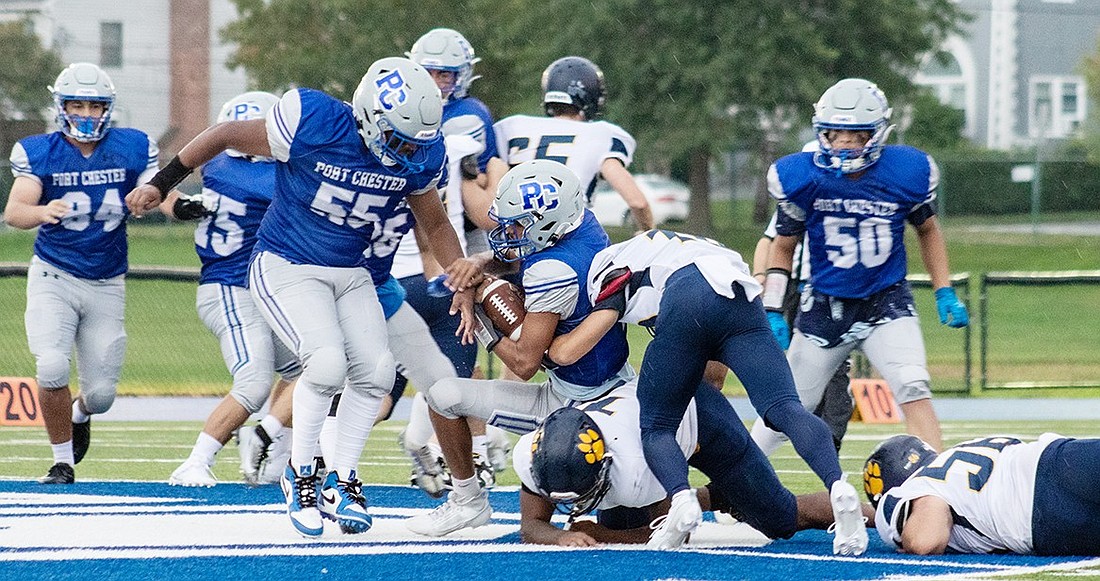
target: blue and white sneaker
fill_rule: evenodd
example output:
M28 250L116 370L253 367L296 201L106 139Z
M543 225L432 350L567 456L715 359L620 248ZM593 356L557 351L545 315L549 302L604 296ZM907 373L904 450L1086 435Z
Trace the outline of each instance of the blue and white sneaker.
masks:
M336 470L328 472L321 489L321 502L320 507L322 516L338 523L343 533L348 534L357 534L365 532L373 526L373 519L367 511L365 498L362 493L362 484L357 478L356 470L351 470L347 479L340 479Z
M296 470L289 463L285 468L280 483L287 502L287 513L293 525L298 533L307 538L313 538L321 536L323 532L322 516L318 508L317 497L319 479L315 474L316 468L313 462L309 464L301 466Z

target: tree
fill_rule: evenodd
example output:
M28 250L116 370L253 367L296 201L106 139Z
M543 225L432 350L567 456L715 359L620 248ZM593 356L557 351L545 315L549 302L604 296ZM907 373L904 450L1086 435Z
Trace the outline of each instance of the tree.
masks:
M44 48L40 40L34 33L29 19L0 23L0 62L5 63L0 69L0 147L10 149L14 141L26 134L42 130L45 112L50 110L51 97L48 88L62 68L61 60L55 52ZM17 128L12 125L21 123L22 127Z
M1088 161L1094 164L1100 163L1100 113L1094 107L1090 107L1079 145L1085 150ZM1096 102L1100 101L1100 42L1098 42L1097 51L1084 59L1079 68L1085 78L1089 97L1091 101Z

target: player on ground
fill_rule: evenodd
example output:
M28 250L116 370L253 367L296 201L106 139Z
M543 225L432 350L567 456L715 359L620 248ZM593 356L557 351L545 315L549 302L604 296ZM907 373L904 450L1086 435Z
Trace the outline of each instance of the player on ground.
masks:
M512 460L523 485L521 493L521 536L525 542L589 547L598 543L647 543L651 532L649 523L667 512L666 492L649 468L643 455L635 383L630 382L595 400L573 408L561 408L549 416L536 431L519 438ZM729 402L709 384L701 382L676 434L682 454L713 481L696 492L704 509L728 512L772 538L786 538L805 528L827 528L834 520L827 492L795 497L781 484L766 457L756 448ZM555 509L570 516L565 531L550 523ZM573 521L595 509L598 521ZM873 511L864 504L864 513L873 519ZM725 425L741 426L736 430L725 430Z
M627 168L633 158L635 139L615 124L599 120L607 95L602 71L590 61L581 57L569 56L554 61L542 74L543 102L547 117L514 115L497 122L495 127L500 156L510 167L534 159L546 159L563 163L573 171L579 179L586 203L590 202L598 177L602 176L626 200L639 230L646 230L654 227L650 205Z
M294 356L274 335L250 296L247 286L248 264L262 217L270 204L275 185L275 164L273 158L246 155L231 149L216 156L202 167L203 190L200 196L169 195L161 206L162 211L180 220L200 219L195 234L195 249L202 265L196 302L199 316L208 329L218 337L224 361L233 378L232 388L207 419L188 458L170 476L168 484L187 486L214 486L217 482L211 470L217 454L239 428L264 405L272 391L273 374L277 371L286 382L300 374L300 367ZM280 99L271 93L253 91L238 95L224 104L218 116L218 123L262 119ZM283 424L269 413L257 428L242 428L241 449L247 450L252 439L272 441L282 436ZM242 463L242 472L246 482L257 485L263 458L257 457Z
M393 386L394 362L388 348L384 319L364 252L379 229L387 229L387 221L408 219L395 210L407 203L431 241L433 255L448 268L448 285L456 291L452 309L463 312L462 334L471 330L472 287L482 277L478 266L465 260L435 188L443 172L445 154L440 129L443 102L429 74L407 59L393 57L377 60L368 69L349 104L318 91L301 88L287 92L264 120L218 123L195 138L151 183L130 193L126 200L134 212L144 212L160 203L168 189L195 168L229 147L251 155L271 156L277 160L275 196L262 222L250 269L250 289L266 320L282 341L293 350L304 367L293 400L294 429L291 456L282 481L291 522L302 536L313 537L323 534L322 516L338 521L345 532L363 532L372 526L356 471L361 452L383 398ZM342 389L334 464L319 491L314 457L317 440L333 396Z
M486 524L492 514L487 494L478 487L471 459L470 434L464 418L475 417L519 434L533 430L541 419L568 402L592 400L636 375L627 362L628 349L624 327L613 329L589 354L568 365L547 367L548 380L540 384L525 383L543 366L545 353L554 336L571 330L590 312L591 304L583 288L593 256L609 244L609 239L591 212L585 209L579 182L571 170L556 161L534 160L513 167L500 182L491 214L500 225L489 234L495 257L502 263L518 266L525 298L526 315L518 341L505 337L487 339L485 346L521 377L522 381L457 379L439 381L427 392L433 423L455 485L446 502L431 513L407 520L408 529L423 535L441 536L462 528Z
M884 543L903 552L924 555L949 553L1012 553L1047 555L1100 555L1100 479L1095 478L1100 468L1100 439L1073 439L1047 433L1031 444L1009 437L994 437L963 442L938 454L918 437L906 435L895 436L880 443L872 453L864 467L865 490L876 508L875 525Z
M53 451L54 464L40 482L47 484L67 484L75 481L73 466L82 460L90 445L90 416L106 412L114 402L126 346L124 323L125 290L124 277L127 267L126 209L121 195L152 177L158 166L158 146L144 133L135 129L110 127L116 92L108 75L92 63L74 63L62 70L51 88L59 131L23 138L12 149L10 161L14 179L4 214L5 223L19 229L39 228L28 275L25 321L30 352L34 355L42 414ZM71 356L76 347L80 392L75 401L69 388Z
M708 361L717 360L729 367L741 381L756 411L769 423L789 435L798 452L829 490L837 524L833 550L841 554L862 554L868 543L855 489L845 480L826 425L802 407L780 347L773 337L758 296L761 288L737 253L707 239L663 230L650 230L598 253L588 270L587 292L593 303L593 312L571 332L556 337L547 355L556 364L568 364L586 353L606 332L622 323L636 323L652 330L654 337L645 351L638 386L642 445L647 463L673 501L667 518L654 532L649 546L662 549L678 548L702 520L701 510L688 481L688 460L676 444L676 430L698 386ZM725 431L732 441L742 427L738 420L714 428Z
M844 79L828 89L815 105L814 124L820 151L787 155L772 165L768 173L769 191L779 202L779 218L764 291L764 306L770 310L780 309L791 271L793 251L804 232L808 237L813 287L805 292L788 357L804 406L815 409L828 381L854 348L859 347L890 386L906 418L908 430L936 448L943 447L939 423L931 403L930 381L916 311L906 277L905 224L915 227L924 264L932 280L941 322L957 328L968 325L968 313L950 284L946 247L934 207L939 175L934 161L927 153L904 145L884 145L892 128L887 100L875 84L862 79ZM753 438L767 454L780 444L780 438L759 422L753 428Z

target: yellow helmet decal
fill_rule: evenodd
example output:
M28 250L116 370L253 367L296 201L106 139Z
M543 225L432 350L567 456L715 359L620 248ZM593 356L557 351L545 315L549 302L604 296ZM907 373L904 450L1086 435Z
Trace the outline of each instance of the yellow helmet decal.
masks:
M579 450L585 454L585 459L587 463L592 464L602 460L605 454L604 443L597 432L588 428L586 431L579 434L580 443L577 445Z
M881 467L879 463L875 461L871 461L866 464L863 477L864 481L864 488L867 495L872 498L882 494L884 485L881 472Z

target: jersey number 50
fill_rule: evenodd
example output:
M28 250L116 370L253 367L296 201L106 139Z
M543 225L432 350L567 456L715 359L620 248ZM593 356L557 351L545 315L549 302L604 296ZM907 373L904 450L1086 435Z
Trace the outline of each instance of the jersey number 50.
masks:
M875 268L885 263L892 251L892 234L890 222L884 218L872 217L858 221L852 217L843 218L828 216L823 219L826 246L831 248L827 250L827 257L835 267L847 269L859 263L868 268ZM857 232L855 237L849 231L853 229Z

